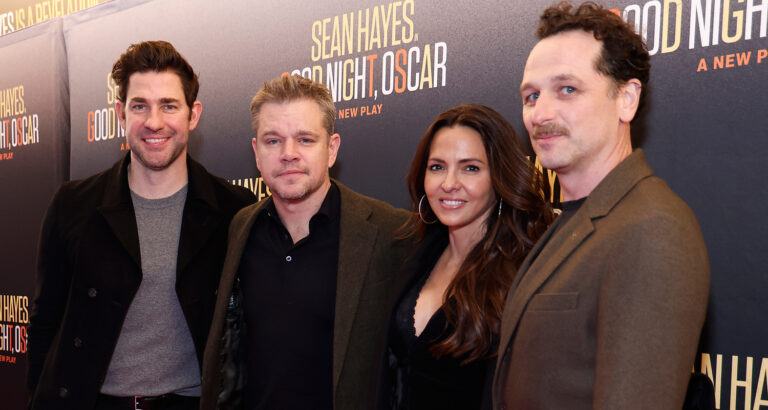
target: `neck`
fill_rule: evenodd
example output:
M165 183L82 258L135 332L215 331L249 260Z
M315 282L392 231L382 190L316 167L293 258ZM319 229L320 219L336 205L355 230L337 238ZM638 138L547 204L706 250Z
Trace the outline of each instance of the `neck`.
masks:
M449 228L449 243L446 250L449 254L450 259L456 260L462 262L464 261L469 253L473 248L483 237L486 231L485 222L489 216L490 210L481 217L469 225L457 228Z
M294 243L298 242L309 234L309 221L319 210L331 186L330 178L326 180L321 187L304 198L297 200L286 200L274 195L272 197L278 215L283 224L290 233Z
M616 144L606 149L602 150L598 156L583 167L576 169L557 171L564 202L565 201L571 201L580 199L588 196L601 181L620 163L632 153L631 141L628 126L626 130L626 135L621 136Z
M131 153L131 162L128 168L128 181L130 189L139 196L149 199L156 199L168 197L177 192L188 183L188 173L186 159L186 155L180 155L176 161L166 168L162 170L152 170L142 166L138 160Z

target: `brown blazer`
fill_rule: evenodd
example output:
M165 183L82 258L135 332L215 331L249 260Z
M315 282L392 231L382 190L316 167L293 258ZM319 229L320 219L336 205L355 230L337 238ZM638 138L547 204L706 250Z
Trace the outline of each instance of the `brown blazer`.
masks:
M407 251L405 242L394 240L395 232L408 218L409 213L374 199L356 193L335 180L339 189L341 201L340 235L333 346L333 374L334 408L351 410L369 408L375 402L386 342L391 300L394 296L394 278ZM244 248L257 215L265 204L266 200L240 210L233 220L229 232L229 245L220 282L214 316L204 355L202 381L201 409L215 409L221 388L221 353L227 308Z
M543 236L523 263L508 295L503 315L499 353L493 391L494 409L681 409L707 307L709 284L709 268L707 252L697 220L687 205L659 178L654 176L641 150L637 150L605 177L573 216L556 234L552 233L559 221Z

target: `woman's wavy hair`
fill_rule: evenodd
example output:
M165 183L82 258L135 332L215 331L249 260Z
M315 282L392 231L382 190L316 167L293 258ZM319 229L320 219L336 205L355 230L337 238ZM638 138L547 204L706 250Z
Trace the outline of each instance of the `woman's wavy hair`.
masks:
M493 191L502 204L501 214L494 208L485 222L485 235L468 254L446 291L446 302L442 308L455 331L431 348L434 355L460 358L465 363L495 355L495 347L500 328L501 317L506 295L516 271L536 241L553 221L553 215L550 205L544 198L544 178L524 153L513 127L496 111L486 106L475 104L465 104L454 107L439 115L428 128L419 143L407 177L407 182L413 208L415 212L403 228L404 236L416 237L421 242L429 229L445 229L439 221L434 225L426 225L423 219L438 220L426 200L418 210L420 200L425 193L424 180L432 141L440 129L461 126L475 130L481 137L487 157Z

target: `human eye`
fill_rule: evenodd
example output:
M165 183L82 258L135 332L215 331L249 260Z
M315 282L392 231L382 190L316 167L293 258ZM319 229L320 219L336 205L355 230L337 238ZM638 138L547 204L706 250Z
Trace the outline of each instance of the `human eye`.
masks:
M569 95L573 94L576 92L576 88L572 86L567 85L562 87L561 88L560 90L562 94Z
M164 104L162 105L162 109L167 112L174 112L178 110L178 106L177 104L167 103L169 104Z
M276 145L279 143L279 139L277 138L271 137L267 137L263 139L264 144L267 145Z
M480 167L476 165L467 165L464 169L469 172L476 172L480 171Z
M298 139L298 142L303 145L309 145L315 142L315 139L311 137L307 136L303 136Z
M523 104L528 105L534 105L535 103L538 99L540 94L538 91L533 91L535 92L530 92L523 95Z
M146 110L147 109L147 105L143 103L132 103L130 106L131 111L137 112L141 112Z
M433 164L428 164L428 170L434 172L440 171L444 169L442 165L438 163L431 163Z

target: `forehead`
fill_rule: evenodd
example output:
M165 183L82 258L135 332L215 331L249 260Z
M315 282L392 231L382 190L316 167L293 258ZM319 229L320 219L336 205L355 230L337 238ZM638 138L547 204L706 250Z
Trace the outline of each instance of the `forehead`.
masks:
M430 146L430 156L438 156L442 159L457 158L457 159L470 158L482 160L486 160L485 147L481 135L473 129L465 126L457 126L441 128L435 135Z
M591 76L601 76L594 66L602 50L602 42L596 40L592 34L581 30L571 30L554 35L541 40L533 48L526 63L523 79L523 84L530 82L551 81L557 77L572 76L586 80Z
M323 118L323 114L318 104L312 100L306 99L299 99L283 102L269 102L262 105L259 111L259 131L266 131L267 128L271 129L278 128L289 128L304 129L310 131L315 131L324 130Z
M180 77L175 73L171 71L164 71L160 72L150 71L133 73L129 78L126 96L129 99L133 97L148 97L147 94L152 94L160 98L179 98L183 99L184 91Z

